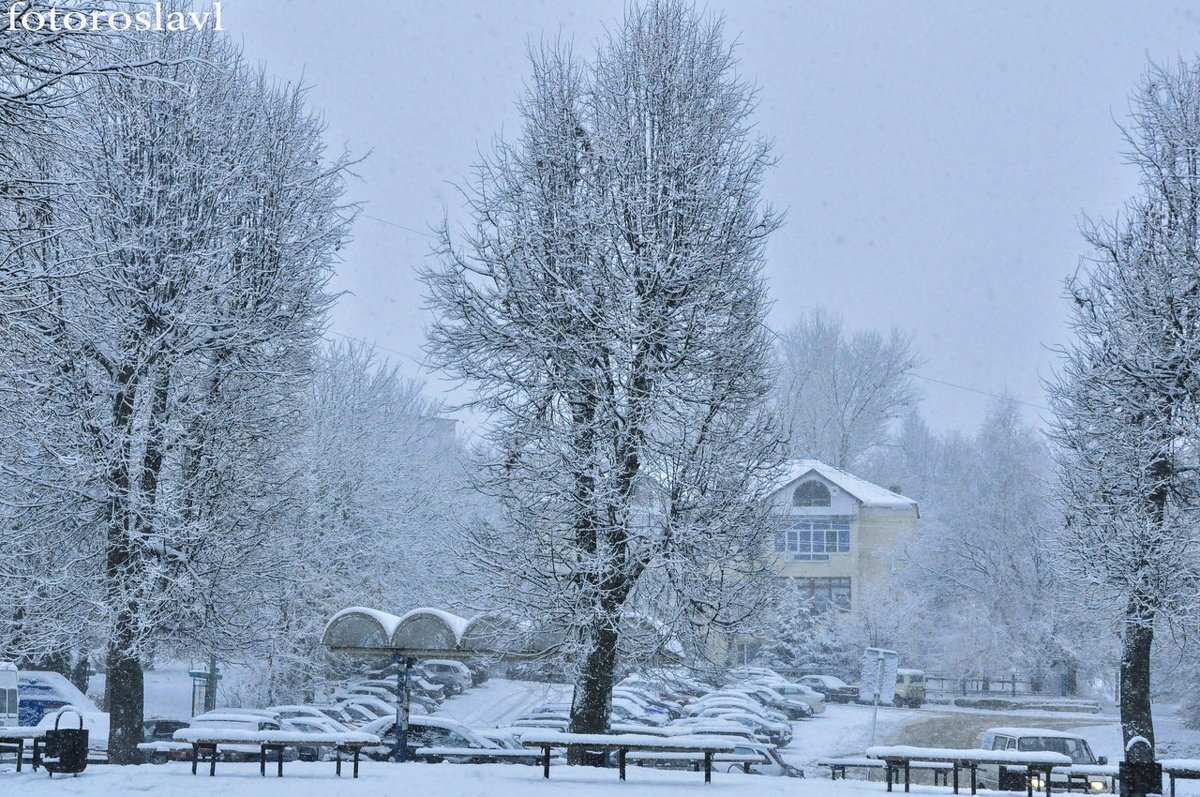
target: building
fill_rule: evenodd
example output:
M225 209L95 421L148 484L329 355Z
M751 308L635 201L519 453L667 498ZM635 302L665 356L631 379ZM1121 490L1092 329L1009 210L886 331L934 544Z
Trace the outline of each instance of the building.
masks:
M818 605L858 610L863 595L869 594L873 586L886 584L892 565L892 555L916 529L920 511L916 502L898 493L899 488L886 489L817 460L792 460L781 487L770 496L779 523L774 543L780 577L796 579L814 598Z

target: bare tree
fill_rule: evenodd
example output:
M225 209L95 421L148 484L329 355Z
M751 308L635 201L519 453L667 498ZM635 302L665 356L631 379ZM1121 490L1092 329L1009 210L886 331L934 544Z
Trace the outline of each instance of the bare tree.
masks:
M779 410L788 430L793 455L815 458L851 471L859 467L867 454L887 441L892 425L913 407L919 397L909 373L920 364L909 336L894 328L886 335L876 331L847 333L840 318L818 307L781 334L778 345L780 372L776 389Z
M1196 487L1200 344L1200 185L1200 64L1180 64L1173 69L1151 68L1133 99L1133 124L1127 133L1131 161L1142 171L1142 192L1114 222L1092 225L1086 236L1094 251L1087 269L1067 284L1075 341L1064 351L1060 374L1048 387L1056 417L1052 427L1059 464L1060 498L1067 523L1061 538L1061 557L1068 577L1089 585L1121 621L1122 643L1120 678L1121 714L1125 742L1140 736L1155 744L1150 695L1151 655L1156 625L1188 622L1195 614L1200 572L1194 533L1199 505ZM1140 758L1137 746L1126 755Z
M588 65L562 47L542 47L533 54L533 74L521 108L525 125L516 143L499 142L466 195L473 224L459 249L444 229L440 267L424 275L438 319L430 330L429 350L436 361L476 388L473 405L489 415L486 488L503 507L501 524L481 524L469 549L492 599L566 633L563 652L576 670L571 729L594 733L606 727L623 620L637 613L675 634L696 637L737 626L762 602L768 525L764 499L781 454L767 403L771 378L761 269L763 245L777 220L759 198L770 147L751 133L752 90L739 77L719 22L702 20L683 2L657 2L633 8Z

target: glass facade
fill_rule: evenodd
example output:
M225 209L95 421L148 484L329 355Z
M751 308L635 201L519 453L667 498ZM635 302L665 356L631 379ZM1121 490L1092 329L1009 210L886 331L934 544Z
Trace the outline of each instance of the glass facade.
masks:
M775 539L775 551L794 561L828 561L831 554L842 554L850 552L850 524L854 517L845 515L832 515L789 518L782 520Z

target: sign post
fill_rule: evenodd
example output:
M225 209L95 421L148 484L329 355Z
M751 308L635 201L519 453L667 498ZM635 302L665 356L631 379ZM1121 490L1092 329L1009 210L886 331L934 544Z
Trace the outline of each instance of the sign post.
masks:
M863 654L859 698L859 702L873 704L871 744L875 743L878 709L880 702L890 703L894 700L898 655L895 651L877 648L866 648Z

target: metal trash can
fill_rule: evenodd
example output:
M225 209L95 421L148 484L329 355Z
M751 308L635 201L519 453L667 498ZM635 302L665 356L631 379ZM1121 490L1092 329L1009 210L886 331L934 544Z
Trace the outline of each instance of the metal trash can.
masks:
M41 762L51 777L54 773L78 775L86 768L88 755L89 731L85 729L82 714L70 708L64 708L56 714L54 730L47 730L42 747ZM59 728L63 714L69 712L77 714L79 722L79 728Z
M1123 760L1119 762L1119 771L1120 793L1121 797L1143 797L1150 794L1162 795L1162 765L1154 761L1144 762L1131 762Z

